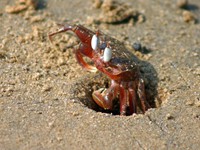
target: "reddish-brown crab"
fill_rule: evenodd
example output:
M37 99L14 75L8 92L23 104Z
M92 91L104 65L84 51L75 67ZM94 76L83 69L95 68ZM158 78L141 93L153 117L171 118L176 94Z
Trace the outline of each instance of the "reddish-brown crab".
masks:
M120 105L120 115L126 115L127 109L129 105L129 114L137 113L137 105L144 112L150 107L146 99L144 83L143 79L141 78L139 69L136 63L133 59L132 54L117 40L106 35L99 31L94 32L86 28L81 25L63 25L58 31L50 34L49 35L50 40L56 34L70 30L75 33L80 40L80 44L79 48L75 50L75 53L77 60L81 66L89 71L93 72L97 72L97 69L107 75L111 80L111 84L108 89L102 88L98 90L93 92L92 96L95 102L101 107L105 109L112 109L113 104L113 100L119 93ZM89 57L93 62L94 66L89 65L88 63L84 61L83 56Z

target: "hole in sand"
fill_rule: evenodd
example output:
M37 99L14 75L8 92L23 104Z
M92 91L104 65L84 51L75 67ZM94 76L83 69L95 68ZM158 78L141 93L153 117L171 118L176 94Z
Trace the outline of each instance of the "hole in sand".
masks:
M114 115L119 115L120 113L120 112L119 96L114 99L113 104L113 109L111 110L105 110L97 105L92 98L92 92L100 88L108 88L109 86L109 81L105 76L101 74L86 80L87 79L82 80L82 82L76 85L81 85L81 87L79 86L76 88L74 89L79 89L77 93L82 92L85 94L82 96L77 98L82 102L80 103L82 103L90 109L91 109L97 112L108 113ZM150 78L145 78L146 83L145 86L147 100L153 109L154 107L155 109L156 105L155 101L157 94L157 82L156 82ZM129 107L127 107L127 115L129 115ZM142 113L139 109L138 107L138 113ZM159 103L161 103L160 101ZM99 80L96 80L97 79ZM155 82L152 82L153 81Z

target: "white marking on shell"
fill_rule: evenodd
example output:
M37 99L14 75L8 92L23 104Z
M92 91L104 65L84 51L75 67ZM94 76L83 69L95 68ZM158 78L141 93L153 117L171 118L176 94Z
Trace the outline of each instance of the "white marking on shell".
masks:
M91 40L91 46L93 50L97 50L99 43L99 39L97 35L96 34L94 35L93 36Z
M107 47L106 47L104 51L103 58L104 63L105 62L109 62L110 61L112 56L112 52L111 48Z

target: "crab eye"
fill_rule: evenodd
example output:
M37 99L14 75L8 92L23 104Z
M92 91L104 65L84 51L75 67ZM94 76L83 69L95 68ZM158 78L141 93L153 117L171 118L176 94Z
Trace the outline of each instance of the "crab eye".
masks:
M103 61L105 62L109 62L111 60L112 54L112 49L108 47L106 47L103 54Z
M93 50L97 50L99 43L99 39L97 35L96 34L94 35L93 36L91 40L91 46Z

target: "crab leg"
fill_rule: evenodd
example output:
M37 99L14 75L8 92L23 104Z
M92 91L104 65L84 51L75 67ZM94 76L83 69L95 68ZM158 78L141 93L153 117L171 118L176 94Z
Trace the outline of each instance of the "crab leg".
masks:
M144 83L143 79L140 79L139 81L138 88L137 92L140 100L143 113L148 109L150 108L150 106L146 100L145 90Z
M117 83L113 80L111 80L111 85L108 89L102 88L98 90L93 92L92 96L95 102L101 107L105 109L112 109L112 105L113 99L117 96L119 89L119 84Z
M83 56L80 51L80 49L78 49L75 51L75 55L78 62L83 68L91 72L96 72L97 70L97 68L93 66L90 65L84 61Z
M63 25L59 24L57 25L62 26L59 30L50 34L49 33L49 38L52 43L52 37L57 34L70 30L73 30L73 27L70 25Z
M127 101L129 96L128 93L129 95L127 88L126 90L122 84L120 86L120 115L126 115Z
M137 113L137 106L136 108L137 104L137 100L136 102L137 97L136 93L134 89L134 87L130 87L132 88L129 88L129 100L130 114Z

